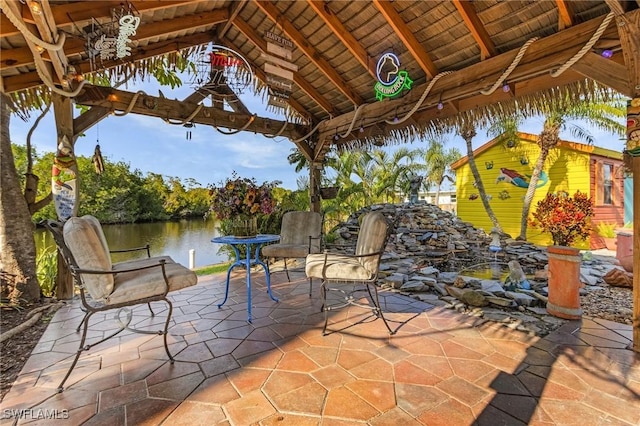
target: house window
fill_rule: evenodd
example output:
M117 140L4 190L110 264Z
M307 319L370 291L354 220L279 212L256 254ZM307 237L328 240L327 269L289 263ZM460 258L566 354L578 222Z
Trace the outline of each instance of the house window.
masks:
M456 196L457 195L453 194L450 197L450 201L451 203L455 203L456 201Z
M609 205L613 204L613 165L609 164L603 164L602 171L603 175L602 190L602 203L605 205Z

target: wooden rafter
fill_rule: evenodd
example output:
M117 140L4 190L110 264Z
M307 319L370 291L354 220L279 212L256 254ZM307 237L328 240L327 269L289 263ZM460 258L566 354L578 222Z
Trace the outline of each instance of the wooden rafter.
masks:
M392 3L387 0L374 0L375 5L398 36L421 67L427 76L431 78L438 74L438 70L427 53L424 49L395 9Z
M559 29L562 30L569 27L573 26L573 10L572 6L569 1L565 0L556 0L556 4L558 9L559 21Z
M372 77L376 78L375 68L366 51L350 32L348 31L337 17L330 9L330 4L326 2L317 0L308 0L308 3L313 9L323 20L327 26L342 42L348 49L354 57L369 73Z
M71 30L73 26L94 19L99 19L111 17L111 10L124 4L121 0L114 0L110 1L87 1L67 3L58 5L54 2L51 6L51 12L56 23L59 27L67 30ZM136 8L140 13L174 7L178 5L183 5L200 2L205 0L161 0L157 1L136 2ZM4 15L0 15L0 37L6 37L20 34L18 30Z
M234 20L235 20L246 4L247 4L248 0L240 0L235 2L232 6L229 18L223 26L218 29L217 34L218 39L222 39L226 34L226 33L232 25Z
M154 117L179 123L191 117L189 121L193 123L235 129L242 127L247 131L268 135L273 134L274 130L285 126L281 136L293 139L300 139L306 132L305 127L301 125L222 110L212 107L201 106L194 102L188 102L149 95L142 95L112 88L98 86L86 85L82 93L75 98L75 102L80 105L104 107L110 111L125 111L130 109L130 113ZM132 102L134 97L142 98L136 102ZM198 112L194 115L197 108Z
M630 92L624 94L631 96L640 97L640 8L633 11L616 17L616 21L621 44L624 61L626 70L625 74L629 76L629 80Z
M42 10L40 14L32 14L34 23L38 30L39 34L39 38L48 43L55 43L61 35L57 29L57 26L51 10L49 0L40 0L40 6ZM56 81L63 81L67 72L67 58L62 50L55 51L47 51L49 52L48 56L56 76Z
M571 69L562 74L562 78L552 78L548 74L570 59L587 41L602 22L602 18L597 18L539 40L532 44L510 77L511 83L515 82L516 97L531 94L539 90L580 80L584 77ZM488 88L492 82L496 81L511 62L518 49L514 49L463 69L441 78L423 102L419 110L431 108L436 111L435 107L441 99L439 94L444 93L443 102L457 101L456 106L460 112L496 102L498 94L490 96L479 95L480 91ZM392 112L397 111L399 116L414 107L428 83L416 87L402 98L391 100L385 103L374 103L365 105L358 117L364 117L365 126L389 119ZM350 112L324 122L318 128L320 141L330 141L336 131L344 131L350 124L355 112ZM615 38L616 28L610 26L603 34L604 38ZM526 82L533 79L537 82L533 85ZM607 66L598 62L596 66ZM512 94L502 94L507 98Z
M329 101L325 98L312 86L296 72L294 72L294 83L302 90L322 108L327 112L335 116L340 114ZM263 52L267 52L266 42L263 38L259 36L255 30L241 18L236 18L233 22L234 26L248 38L251 42L254 45ZM261 80L265 81L264 76Z
M350 101L356 105L362 104L362 99L340 76L337 72L317 50L307 42L305 38L285 17L281 15L275 5L268 1L257 0L255 3L292 41L308 58Z
M455 6L469 30L480 47L482 60L497 54L497 50L487 31L482 22L479 18L473 5L469 0L452 0Z
M152 39L161 36L180 31L186 27L193 29L208 27L215 24L226 22L229 18L229 11L226 9L217 9L215 10L195 15L189 15L161 22L140 26L136 32L135 39L140 41ZM3 59L0 65L0 70L8 68L14 68L32 64L34 59L33 56L28 48L18 48L3 50ZM64 53L68 58L85 53L85 41L82 39L73 39L65 42ZM75 65L73 60L69 61ZM180 39L175 39L178 43Z

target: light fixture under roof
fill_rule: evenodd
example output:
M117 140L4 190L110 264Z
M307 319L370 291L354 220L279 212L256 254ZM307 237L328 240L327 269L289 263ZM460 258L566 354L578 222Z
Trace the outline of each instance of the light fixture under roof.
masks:
M502 88L503 92L508 93L510 91L510 87L508 83L504 82L506 83L504 83Z
M613 50L609 49L604 49L603 51L602 49L601 56L604 58L609 59L614 55Z
M42 13L42 5L36 0L27 0L27 4L32 13L36 15L41 15Z

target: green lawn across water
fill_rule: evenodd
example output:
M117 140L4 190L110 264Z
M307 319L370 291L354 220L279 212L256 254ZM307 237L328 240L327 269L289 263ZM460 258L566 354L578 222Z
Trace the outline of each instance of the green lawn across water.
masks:
M228 263L223 263L210 265L194 269L195 275L201 276L215 274L219 273L226 272L232 262L226 262Z

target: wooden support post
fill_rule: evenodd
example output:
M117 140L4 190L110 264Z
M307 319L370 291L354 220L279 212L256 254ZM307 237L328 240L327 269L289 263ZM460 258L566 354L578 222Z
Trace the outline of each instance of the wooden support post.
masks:
M73 104L71 99L54 93L52 99L57 131L57 143L59 144L62 139L66 137L66 140L70 141L72 146L75 142L73 123ZM70 273L66 266L64 260L60 254L58 254L58 273L56 281L56 296L58 300L63 300L72 299L74 295L73 281Z
M637 156L632 158L633 188L633 232L633 315L632 321L633 325L633 350L640 353L640 227L636 226L640 221L640 157Z
M310 173L310 203L311 211L321 213L320 190L319 192L321 181L321 172L323 165L319 162L311 162Z
M633 273L633 312L632 316L633 336L632 345L634 351L640 352L640 226L637 225L640 223L640 143L639 139L640 135L640 73L634 83L636 91L635 96L627 102L627 132L626 151L625 156L630 156L626 165L631 167L633 178L633 235L632 247L633 259L632 263Z

